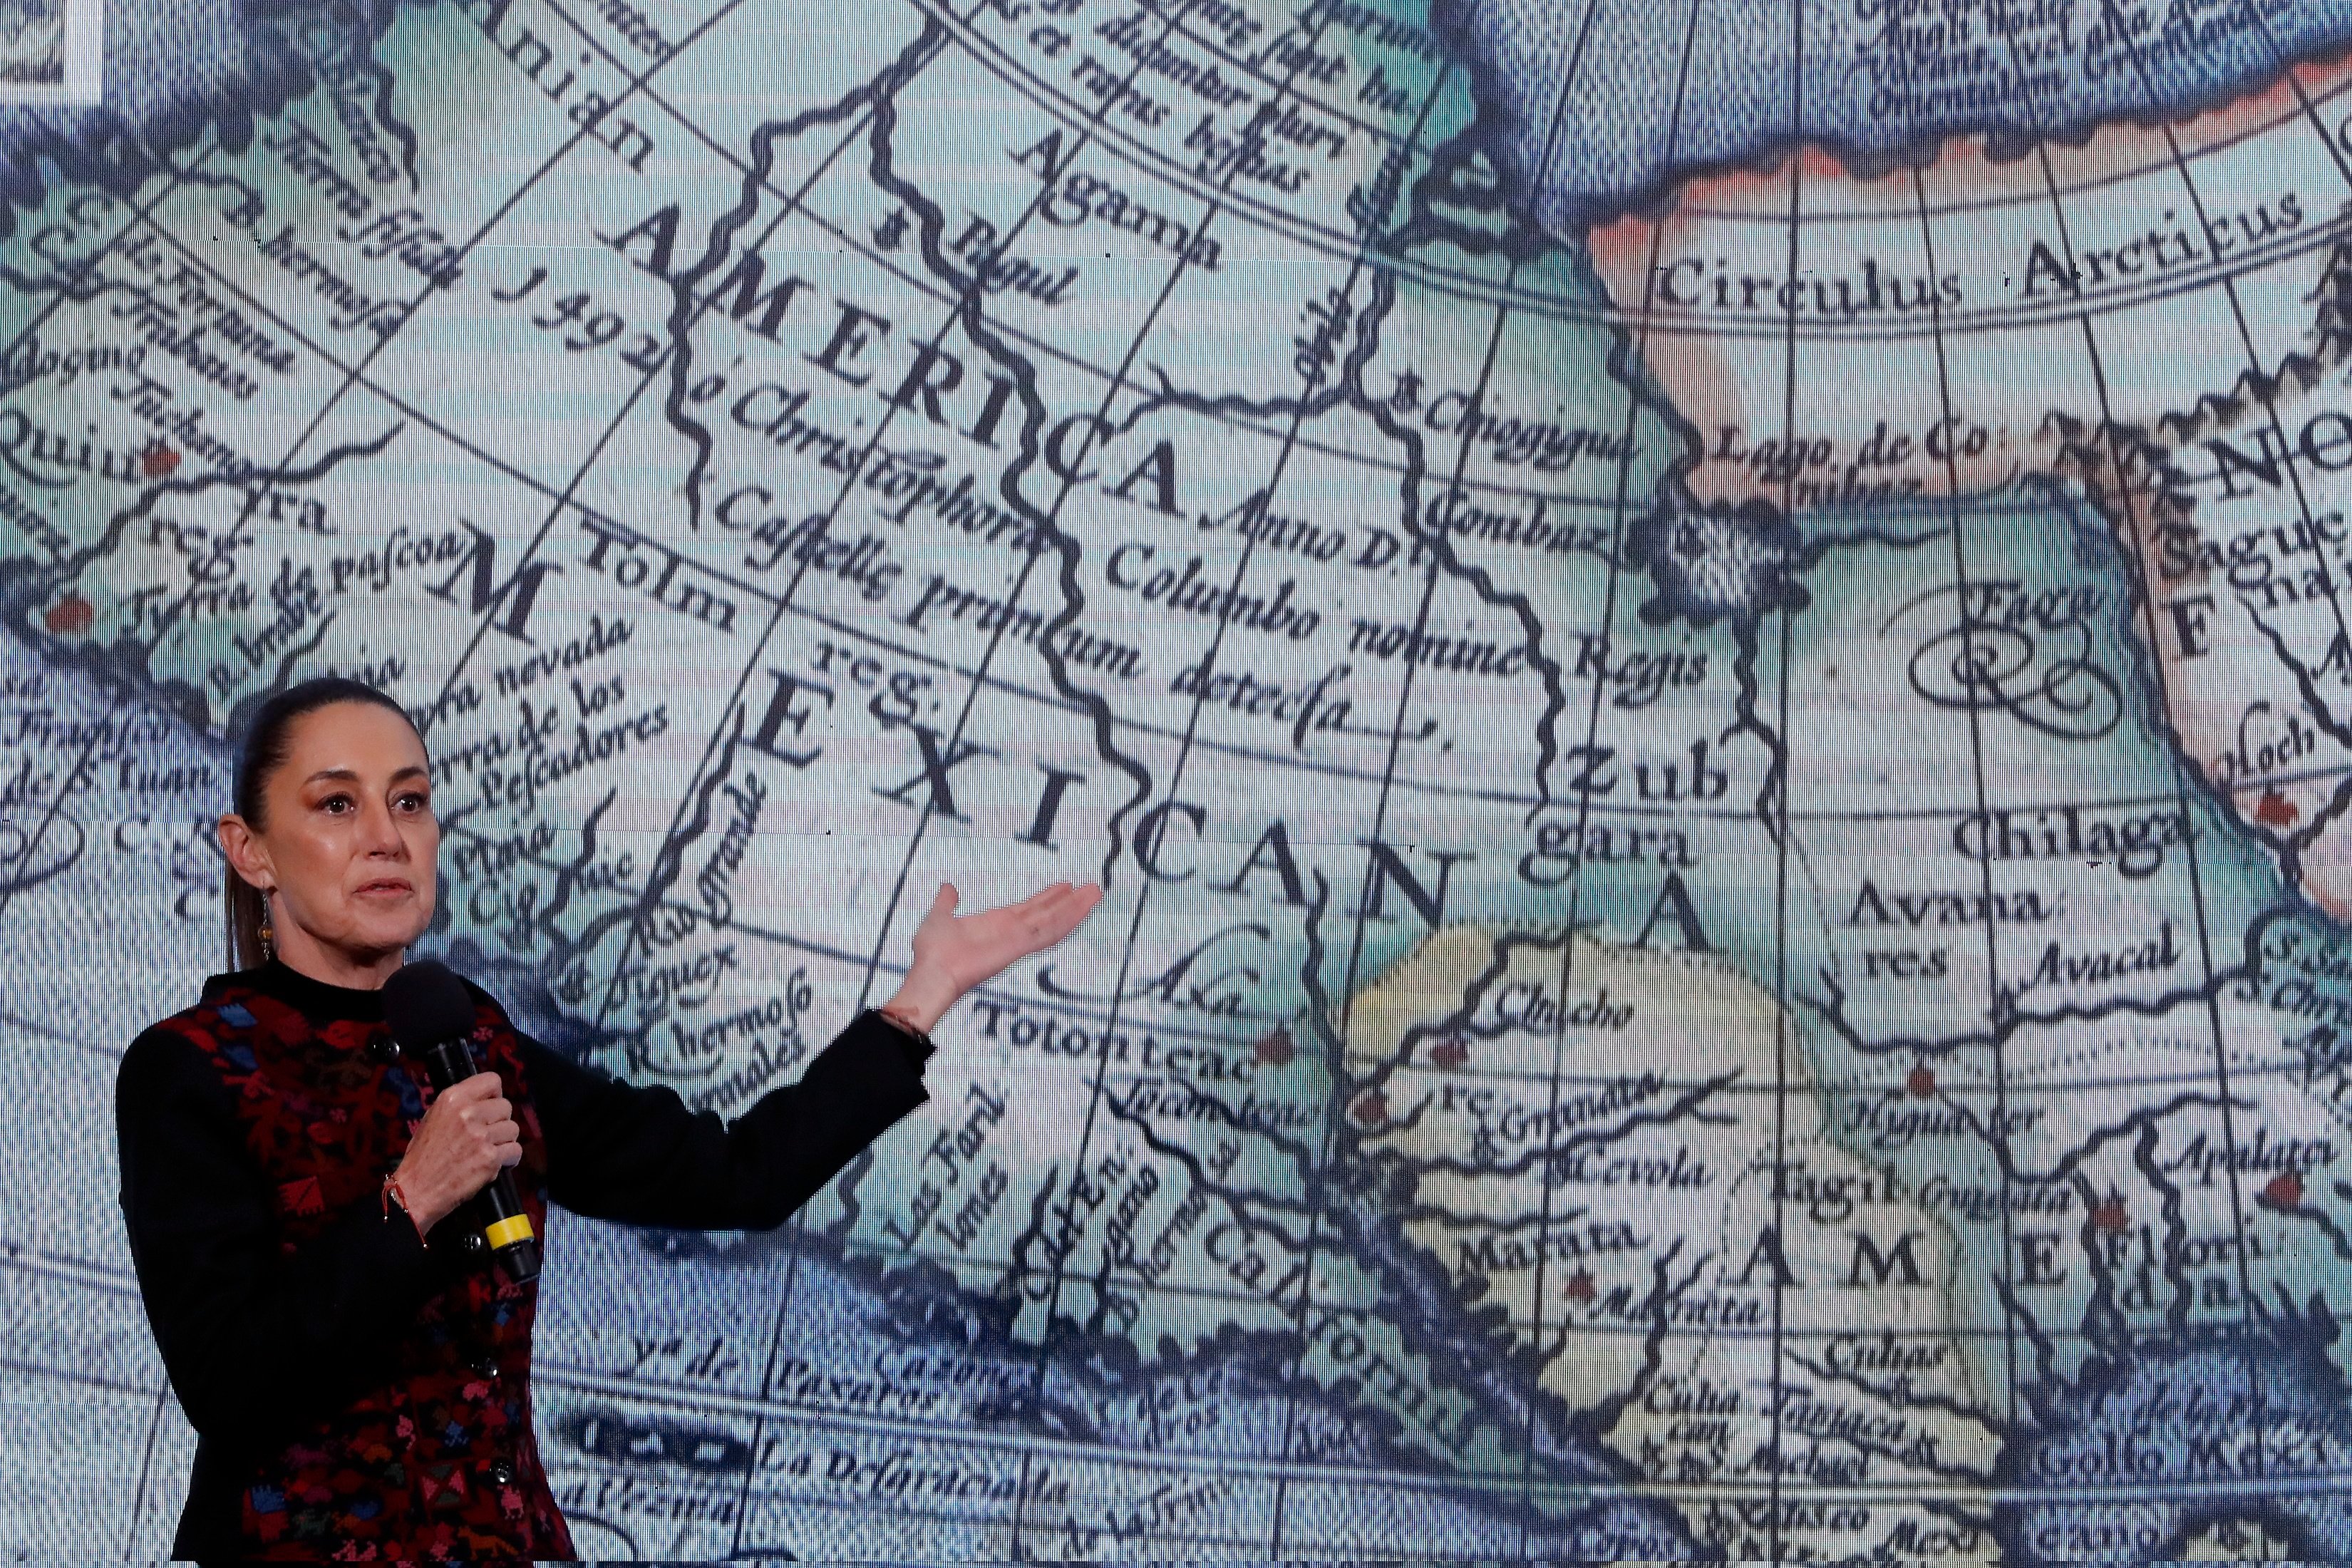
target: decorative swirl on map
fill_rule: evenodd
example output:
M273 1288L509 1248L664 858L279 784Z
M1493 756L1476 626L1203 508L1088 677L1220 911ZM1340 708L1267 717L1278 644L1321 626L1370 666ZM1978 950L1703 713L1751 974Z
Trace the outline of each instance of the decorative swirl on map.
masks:
M38 816L0 819L0 896L25 890L54 878L78 862L85 847L85 833L79 822L61 809Z
M2057 739L2092 742L2112 733L2122 718L2121 685L2093 658L2093 634L2083 607L2025 605L2013 595L2015 584L1970 584L1968 596L1978 602L1918 643L1907 660L1908 683L1917 695L1941 709L2003 712L2028 728ZM1882 637L1916 612L1961 597L1957 590L1945 589L1909 602L1880 626Z

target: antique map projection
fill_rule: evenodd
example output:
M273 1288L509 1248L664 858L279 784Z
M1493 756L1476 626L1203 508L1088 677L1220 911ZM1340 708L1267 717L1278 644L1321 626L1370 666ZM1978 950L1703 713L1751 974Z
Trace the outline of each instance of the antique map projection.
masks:
M128 0L106 9L103 105L0 107L0 1555L72 1561L166 1553L194 1447L142 1311L118 1202L111 1095L122 1047L223 965L217 847L233 735L263 695L322 671L376 683L423 728L444 832L437 919L424 942L559 1050L730 1119L891 990L939 882L980 908L1068 879L1108 889L1086 927L970 997L940 1026L927 1102L779 1229L702 1234L556 1217L539 1309L533 1398L551 1483L583 1552L622 1558L1380 1557L2024 1562L2352 1554L2352 2L2294 0Z

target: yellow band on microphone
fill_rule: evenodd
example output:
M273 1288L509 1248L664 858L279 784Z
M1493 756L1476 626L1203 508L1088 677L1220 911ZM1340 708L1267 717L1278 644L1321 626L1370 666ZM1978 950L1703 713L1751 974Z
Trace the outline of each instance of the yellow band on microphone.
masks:
M503 1247L517 1241L530 1239L533 1234L531 1223L528 1215L519 1215L503 1218L486 1227L484 1234L490 1246L494 1247Z

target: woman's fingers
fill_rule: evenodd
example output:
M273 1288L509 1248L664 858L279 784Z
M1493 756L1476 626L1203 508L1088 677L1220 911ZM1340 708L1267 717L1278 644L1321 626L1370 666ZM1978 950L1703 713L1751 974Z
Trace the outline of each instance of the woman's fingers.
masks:
M952 914L957 898L952 884L943 884L917 934L950 972L962 975L965 988L992 977L1018 958L1051 947L1069 934L1102 899L1098 885L1058 881L1014 903L959 917Z
M1035 906L1022 924L1028 951L1037 951L1059 942L1078 925L1100 900L1100 889L1090 883L1082 889L1068 883L1060 883L1027 902Z

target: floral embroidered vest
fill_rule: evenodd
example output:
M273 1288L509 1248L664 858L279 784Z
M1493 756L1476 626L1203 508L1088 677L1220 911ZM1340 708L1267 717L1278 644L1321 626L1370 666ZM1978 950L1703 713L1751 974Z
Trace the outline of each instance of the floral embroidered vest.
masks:
M547 1483L533 1436L529 1379L538 1282L517 1287L497 1273L488 1248L464 1250L464 1210L434 1227L431 1250L464 1258L462 1271L422 1305L383 1379L277 1451L255 1461L244 1480L239 1515L247 1556L391 1562L574 1555L569 1533ZM164 1022L203 1051L236 1100L247 1147L277 1194L282 1247L290 1252L349 1204L381 1205L381 1181L403 1155L432 1091L424 1068L395 1050L381 1019L347 1016L316 1023L292 1003L241 975L217 978L198 1005ZM521 1131L522 1159L511 1174L537 1233L545 1238L546 1153L514 1031L497 1004L478 995L471 1046L478 1067L498 1070ZM276 970L306 994L360 996Z

